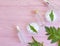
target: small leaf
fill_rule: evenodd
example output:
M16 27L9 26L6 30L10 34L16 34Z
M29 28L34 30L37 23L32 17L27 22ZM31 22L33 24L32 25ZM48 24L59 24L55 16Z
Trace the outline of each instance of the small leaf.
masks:
M51 33L49 34L53 34L53 27L50 27L50 31Z
M53 35L50 35L48 38L48 40L53 39Z
M47 34L48 35L53 34L52 27L48 28L50 27L45 26L45 27Z
M52 39L51 43L54 43L58 41L59 40L55 38L53 39Z
M56 28L54 27L50 27L51 34L55 34L56 32Z
M59 36L60 34L60 28L56 29L59 31L57 32Z
M57 31L55 27L53 27L53 33L55 34Z
M56 34L54 36L55 38L60 40L60 36Z
M29 46L43 46L43 43L41 43L35 40L34 37L32 37L33 41L29 43L28 42Z
M50 34L50 30L46 25L45 28L48 36Z
M37 33L37 30L31 25L29 25L31 30L36 33Z
M53 9L49 15L52 22L54 19Z

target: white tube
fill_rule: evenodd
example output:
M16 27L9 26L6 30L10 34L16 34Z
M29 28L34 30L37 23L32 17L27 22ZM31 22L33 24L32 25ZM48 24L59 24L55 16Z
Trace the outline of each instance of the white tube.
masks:
M40 26L44 26L45 22L44 23L44 18L41 17L44 17L39 15L39 11L37 9L35 12L35 17L37 21Z
M16 28L18 32L18 36L19 40L23 43L26 43L27 41L27 40L21 29L20 30L19 26L16 26Z

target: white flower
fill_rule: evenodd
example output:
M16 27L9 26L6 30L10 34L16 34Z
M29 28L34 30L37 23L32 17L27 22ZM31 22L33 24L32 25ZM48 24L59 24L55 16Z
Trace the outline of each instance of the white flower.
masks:
M30 23L27 27L28 32L33 33L37 33L32 30L31 29L29 25L33 26L36 31L38 32L39 30L39 25L36 23Z
M48 2L50 0L45 0L43 1Z
M51 10L47 12L46 15L46 20L50 22L51 22L55 21L57 17L55 12Z

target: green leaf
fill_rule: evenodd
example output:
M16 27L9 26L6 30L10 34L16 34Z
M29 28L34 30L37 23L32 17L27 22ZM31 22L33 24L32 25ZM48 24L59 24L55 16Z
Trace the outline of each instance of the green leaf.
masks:
M31 25L29 25L31 30L36 33L37 33L37 30Z
M46 31L49 36L48 35L48 40L51 40L51 43L54 43L59 41L60 39L60 28L57 28L57 29L54 27L49 27L45 26ZM60 45L60 44L59 42L58 46Z
M51 43L54 43L58 41L59 40L55 38L53 39L52 39Z
M60 34L60 28L56 29L59 31L57 32L59 36Z
M48 38L48 40L55 38L52 36L54 35L50 35Z
M56 28L54 27L50 27L51 34L55 34L56 32Z
M45 26L46 31L48 35L51 33L49 27Z
M53 29L52 28L54 27L50 27L50 28L46 26L45 27L46 31L48 35L54 34L53 33Z
M60 46L60 39L58 42L58 46Z
M57 31L55 27L53 27L53 32L55 35Z
M54 19L53 9L49 15L52 22Z
M43 43L41 43L35 40L34 37L32 37L33 41L28 43L29 45L30 46L43 46Z

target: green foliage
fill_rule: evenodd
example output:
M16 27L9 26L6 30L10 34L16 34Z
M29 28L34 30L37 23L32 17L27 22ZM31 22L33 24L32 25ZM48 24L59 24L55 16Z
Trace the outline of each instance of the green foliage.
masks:
M51 40L51 43L54 43L60 41L60 28L56 29L55 27L49 27L45 26L45 27L47 34L45 35L49 35L48 40ZM60 46L60 43L58 43L58 46Z
M54 19L53 9L49 15L52 22Z
M35 40L34 37L32 37L33 41L33 42L28 43L29 45L30 46L43 46L43 43L41 43Z
M36 33L37 33L37 30L31 25L29 25L31 30Z

